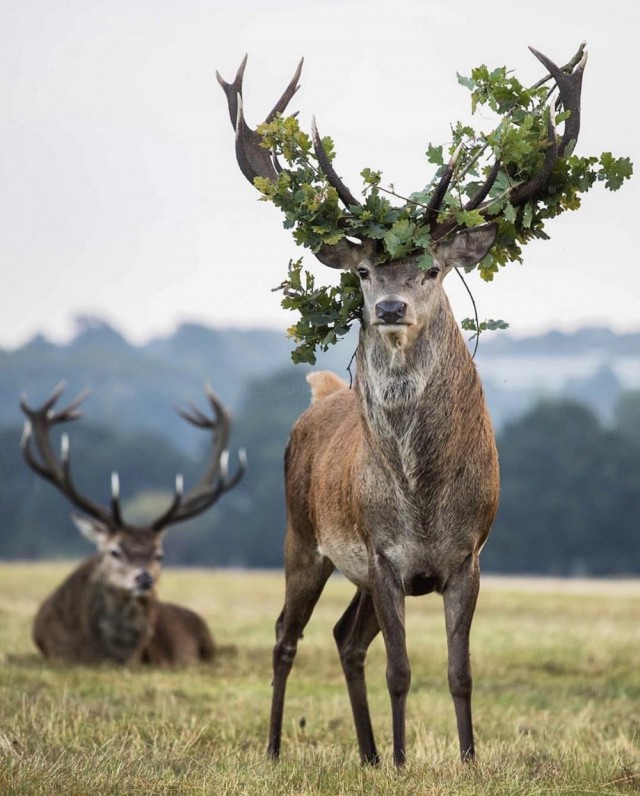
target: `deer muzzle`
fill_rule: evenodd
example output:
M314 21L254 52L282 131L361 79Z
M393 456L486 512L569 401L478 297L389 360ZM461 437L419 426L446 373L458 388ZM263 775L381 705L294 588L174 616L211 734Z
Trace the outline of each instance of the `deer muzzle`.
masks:
M147 571L143 571L136 575L135 580L135 589L140 593L144 593L150 591L154 584L154 580L151 574Z
M378 323L393 325L406 323L405 317L407 309L407 303L397 300L384 300L379 302L375 306L375 315Z

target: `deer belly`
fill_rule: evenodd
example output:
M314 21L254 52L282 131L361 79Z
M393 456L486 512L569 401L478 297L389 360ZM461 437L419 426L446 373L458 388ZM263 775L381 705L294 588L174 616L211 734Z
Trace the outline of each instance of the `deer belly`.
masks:
M356 585L365 589L368 585L369 579L368 574L369 570L367 549L364 543L356 539L350 539L338 534L328 534L321 539L318 550L321 555L329 559L341 573Z

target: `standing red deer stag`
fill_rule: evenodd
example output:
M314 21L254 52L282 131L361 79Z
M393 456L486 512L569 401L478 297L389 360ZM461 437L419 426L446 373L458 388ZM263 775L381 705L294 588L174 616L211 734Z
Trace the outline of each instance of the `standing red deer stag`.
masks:
M178 665L213 659L214 642L203 619L188 608L158 601L155 590L161 567L164 531L171 525L191 518L205 511L239 482L245 470L245 452L240 452L240 467L231 478L228 473L229 414L209 386L206 391L214 414L210 418L192 406L190 412L180 411L181 416L190 423L212 432L213 458L199 481L187 495L183 495L183 478L178 474L173 501L167 510L147 525L133 525L123 521L120 504L118 475L113 472L111 506L105 508L79 492L71 476L68 435L62 434L60 458L56 456L49 435L52 426L69 422L82 416L78 408L86 394L81 395L62 411L56 411L54 407L63 390L62 384L39 409L30 409L24 396L20 405L27 418L22 444L23 455L27 463L37 474L50 482L84 513L72 516L80 531L97 546L98 552L80 564L69 576L40 606L34 622L33 633L35 643L45 657L73 663L98 663ZM37 453L31 447L34 439Z
M411 676L405 635L405 596L437 592L443 596L448 648L448 679L456 714L461 758L468 761L475 755L471 710L472 679L469 656L469 635L479 589L479 554L489 533L498 504L499 480L497 451L481 383L443 288L443 280L452 269L474 266L488 253L495 241L497 224L485 200L498 172L496 166L464 209L480 211L488 224L462 230L437 218L455 165L450 163L425 210L425 221L432 233L434 266L426 271L417 267L420 251L380 265L375 241L342 239L335 245L323 245L315 256L332 268L351 269L358 274L364 299L363 317L356 357L357 369L353 390L332 373L319 372L309 375L314 401L293 427L285 458L287 521L285 544L286 597L275 627L273 695L268 752L274 758L279 757L286 684L303 631L331 572L337 568L357 586L356 594L334 630L352 707L361 758L365 763L378 763L366 692L364 669L367 648L381 630L387 653L387 683L391 701L394 763L405 762L405 707ZM571 74L563 72L544 56L534 51L556 80L564 109L571 112L560 140L549 122L547 153L539 173L510 192L510 203L519 208L545 191L555 162L572 147L578 134L580 88L586 55ZM217 77L226 94L236 137L236 157L243 174L252 182L257 177L277 180L279 167L271 152L261 146L261 137L245 123L242 102L244 59L232 84ZM348 210L359 203L335 173L314 124L313 143L318 163ZM282 112L298 87L301 64L267 121Z

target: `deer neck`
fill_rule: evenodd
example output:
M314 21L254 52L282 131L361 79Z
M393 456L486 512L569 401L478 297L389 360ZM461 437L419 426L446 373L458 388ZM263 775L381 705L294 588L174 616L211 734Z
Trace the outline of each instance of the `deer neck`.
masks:
M430 394L436 387L441 398L455 389L461 371L474 368L446 297L443 293L433 307L427 319L419 328L411 328L406 336L380 333L379 327L365 326L361 328L357 357L356 392L364 414L386 410L391 412L408 411L430 398Z
M376 459L385 461L388 469L404 482L411 482L417 487L416 472L427 473L430 464L447 455L453 438L464 423L469 404L483 398L476 370L444 293L427 320L406 346L394 346L393 341L382 336L376 328L362 328L357 355L356 396L366 444L376 453Z

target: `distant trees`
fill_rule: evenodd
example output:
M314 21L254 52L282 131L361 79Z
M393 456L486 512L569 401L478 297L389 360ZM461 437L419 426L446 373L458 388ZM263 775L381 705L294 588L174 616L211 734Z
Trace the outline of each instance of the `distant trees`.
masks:
M623 394L613 412L613 425L605 426L589 408L572 400L546 400L505 427L498 437L502 475L501 504L496 523L481 559L484 572L613 575L640 573L640 390ZM167 563L218 566L275 567L281 566L284 523L283 455L292 423L308 405L310 395L303 368L288 369L271 376L254 379L246 389L244 400L236 415L232 440L235 447L247 447L250 468L240 485L203 516L171 532L166 548ZM101 501L107 500L111 469L119 469L126 516L149 515L171 498L175 473L184 472L187 488L210 452L200 438L193 447L199 454L180 449L158 433L123 433L91 423L88 418L70 429L72 465L81 490ZM0 558L40 558L84 555L87 546L71 524L67 504L54 490L33 476L20 459L18 426L0 428Z
M616 412L617 424L613 429L603 427L592 411L580 404L568 400L543 402L518 420L506 426L499 438L502 478L501 505L493 532L482 558L485 569L502 572L525 573L616 575L640 572L640 549L638 527L640 512L640 436L634 421L640 414L640 402L636 394L622 397Z
M21 459L20 452L21 428L0 428L0 516L2 526L0 530L0 557L16 559L80 556L87 553L87 545L69 519L69 504L57 491L30 471ZM150 490L166 490L166 503L171 502L176 472L192 473L195 463L160 436L148 432L126 435L103 426L93 426L86 422L77 424L70 429L72 474L80 490L103 504L108 503L110 492L110 474L115 468L119 473L126 512L128 498Z

